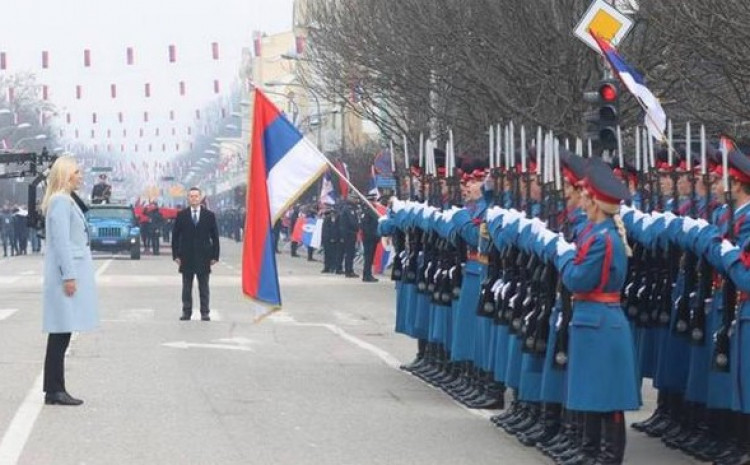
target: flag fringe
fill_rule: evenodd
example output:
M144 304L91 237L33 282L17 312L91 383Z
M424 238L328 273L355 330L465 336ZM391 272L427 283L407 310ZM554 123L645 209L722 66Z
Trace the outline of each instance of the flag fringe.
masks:
M301 195L307 190L324 174L328 167L324 164L319 171L306 183L298 191L298 192L287 201L278 212L276 216L271 218L272 222L271 223L272 226L281 218L288 209L292 207L294 203L298 200Z
M260 316L256 316L253 320L253 325L261 322L271 315L282 310L282 306L268 303L247 295L243 293L243 297L253 303L261 307L266 311L262 314Z

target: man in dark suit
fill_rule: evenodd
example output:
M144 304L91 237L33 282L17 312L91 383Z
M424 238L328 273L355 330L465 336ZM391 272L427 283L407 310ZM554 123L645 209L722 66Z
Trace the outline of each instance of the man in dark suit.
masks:
M342 251L345 276L349 278L355 278L360 277L353 271L353 262L356 251L356 246L357 234L360 228L359 217L357 211L357 203L359 199L355 194L350 194L347 200L342 206L340 213L340 220L339 224L342 238Z
M373 276L372 271L372 267L377 245L380 239L377 232L378 222L378 217L371 208L366 206L362 209L361 216L361 222L364 262L363 275L362 280L365 282L378 282L378 279ZM378 195L377 191L368 193L366 198L373 203L377 200Z
M180 211L176 217L172 233L172 253L174 261L179 265L179 271L183 276L182 299L182 315L179 320L190 320L192 312L192 295L193 277L197 276L200 300L201 321L210 321L209 312L209 289L208 285L211 266L218 262L220 249L218 229L215 214L201 204L202 194L199 188L193 187L189 190L188 197L189 207Z

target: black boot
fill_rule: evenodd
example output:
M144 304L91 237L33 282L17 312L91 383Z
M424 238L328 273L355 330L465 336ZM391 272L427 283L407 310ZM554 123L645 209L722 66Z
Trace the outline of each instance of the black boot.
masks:
M750 464L750 415L739 413L735 413L734 417L735 421L736 446L729 449L728 453L723 455L714 463L717 465L746 465Z
M562 409L560 416L560 426L556 435L548 440L537 444L537 448L546 455L550 455L552 449L562 444L570 441L571 428L573 428L571 418L571 413L565 409Z
M504 396L506 388L504 384L493 381L492 380L487 386L484 392L484 396L467 405L468 408L475 409L488 409L492 410L504 408ZM493 377L491 373L489 377Z
M491 417L490 420L495 426L498 426L498 423L506 420L514 415L519 407L519 403L512 399L510 406L501 413L498 414Z
M464 361L455 362L457 374L457 377L451 382L445 384L443 388L449 395L454 396L454 392L459 391L464 385L469 375L470 362Z
M537 402L529 402L527 405L527 414L523 420L508 425L505 429L509 434L517 435L517 436L525 433L532 429L538 423L541 413L541 404Z
M520 401L516 402L516 409L512 416L506 418L502 420L497 421L496 424L497 426L506 430L519 424L526 420L530 413L530 408L528 403Z
M426 346L426 341L419 338L418 343L418 351L414 360L408 364L401 365L400 368L405 371L410 372L422 365L425 354Z
M666 405L666 397L665 393L660 389L657 394L657 407L653 413L652 416L645 420L640 422L633 423L629 426L637 431L644 432L646 428L655 422L659 421L663 418L665 411Z
M583 429L581 437L581 446L578 453L561 464L564 465L588 465L596 463L596 458L600 452L601 440L601 431L602 421L600 413L585 412L583 415Z
M416 370L412 371L412 373L425 381L440 369L440 356L437 345L433 343L428 343L426 348L425 357L426 363Z
M660 438L678 426L674 416L679 410L679 395L672 393L663 393L664 397L664 406L661 418L645 427L643 430L648 436Z
M626 442L626 433L623 412L619 411L618 412L602 414L601 416L603 425L602 427L601 450L597 458L597 465L620 465L623 461Z
M561 419L561 404L549 403L543 405L541 417L539 422L536 428L527 432L526 434L518 436L519 441L526 446L536 446L547 441L556 436L560 429Z

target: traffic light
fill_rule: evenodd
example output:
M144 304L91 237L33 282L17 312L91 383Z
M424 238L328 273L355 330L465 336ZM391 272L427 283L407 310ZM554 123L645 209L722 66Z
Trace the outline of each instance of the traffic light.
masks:
M619 102L620 90L617 80L606 79L599 82L597 90L584 93L584 101L593 104L594 109L586 114L584 119L587 123L587 137L593 141L600 149L613 151L617 148L617 127L619 123Z

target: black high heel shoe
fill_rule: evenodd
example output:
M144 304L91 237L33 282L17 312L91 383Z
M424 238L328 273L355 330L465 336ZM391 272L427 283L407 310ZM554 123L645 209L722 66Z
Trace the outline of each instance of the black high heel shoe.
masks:
M65 391L60 391L62 392L48 393L45 396L45 404L50 405L77 406L83 404L83 400L77 399L71 396Z

